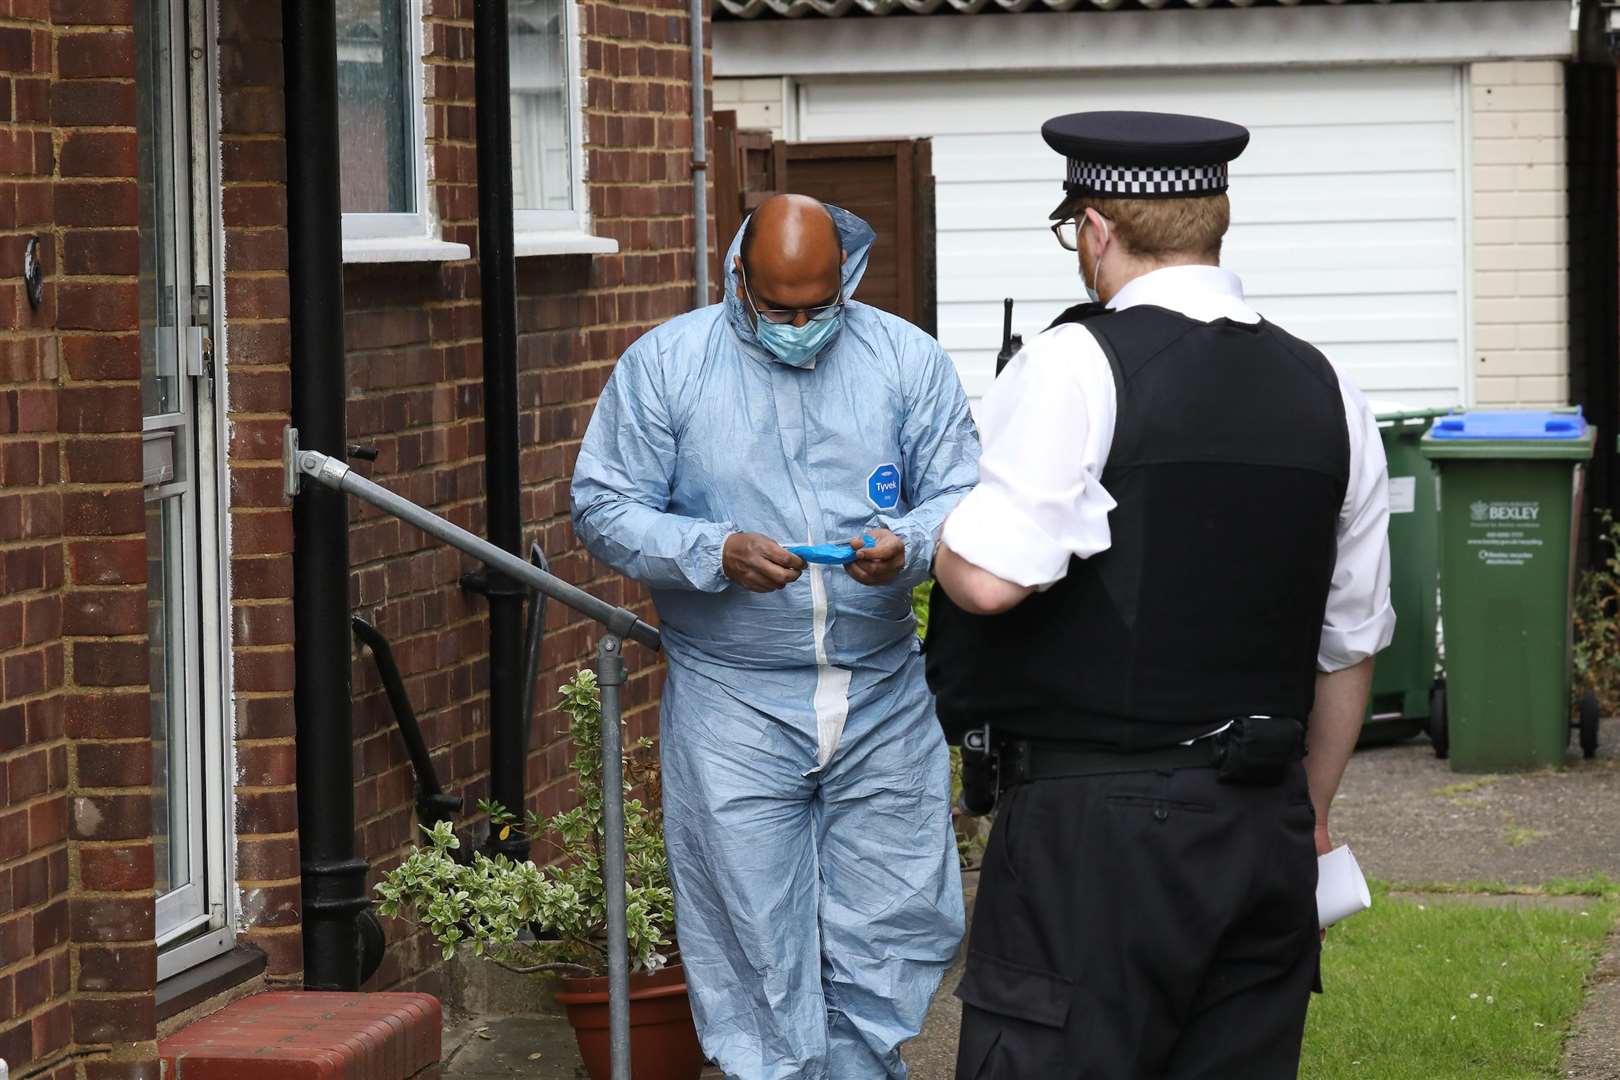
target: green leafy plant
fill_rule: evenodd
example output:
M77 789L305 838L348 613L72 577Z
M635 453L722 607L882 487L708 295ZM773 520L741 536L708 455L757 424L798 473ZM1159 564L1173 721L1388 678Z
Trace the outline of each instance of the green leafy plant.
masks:
M921 583L914 588L911 595L912 610L917 622L917 631L919 638L925 638L928 626L931 590L933 583L931 579Z
M1573 697L1576 701L1588 688L1596 693L1604 714L1612 716L1620 706L1620 526L1606 509L1601 515L1601 527L1598 539L1602 556L1599 562L1581 575L1573 601Z
M560 971L577 976L606 973L606 942L601 721L600 698L595 673L585 669L563 686L560 708L570 719L570 733L576 750L572 763L580 804L544 820L531 811L520 828L512 811L485 800L478 804L503 839L511 835L543 838L553 845L560 860L544 866L476 853L464 864L453 856L461 843L447 822L424 830L427 839L377 885L380 914L410 918L431 933L447 960L463 949L517 973ZM625 756L626 889L629 954L635 971L654 971L668 962L673 950L674 902L663 838L658 764L649 740L642 739ZM537 927L556 939L535 941L524 933ZM646 793L647 801L629 796L636 788Z

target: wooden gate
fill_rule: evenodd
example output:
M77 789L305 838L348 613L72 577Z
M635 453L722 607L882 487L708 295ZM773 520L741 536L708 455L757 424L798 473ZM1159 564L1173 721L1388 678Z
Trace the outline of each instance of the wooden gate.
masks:
M772 194L794 191L852 211L870 223L878 235L866 272L855 298L903 317L932 334L937 332L934 248L934 192L930 140L876 140L845 142L788 142L772 139L769 133L737 129L734 112L717 112L715 157L716 223L719 251L714 270L745 216Z

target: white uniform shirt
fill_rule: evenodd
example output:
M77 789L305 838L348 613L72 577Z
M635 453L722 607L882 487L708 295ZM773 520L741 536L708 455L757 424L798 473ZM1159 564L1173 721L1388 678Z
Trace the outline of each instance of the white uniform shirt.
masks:
M945 521L942 538L959 556L1007 581L1041 590L1065 577L1071 556L1086 558L1107 550L1111 542L1108 514L1117 504L1100 483L1113 438L1117 407L1115 385L1108 362L1094 336L1080 324L1064 324L1038 336L1013 359L982 402L978 418L982 444L979 484ZM1388 646L1396 622L1389 591L1387 464L1376 421L1364 395L1338 370L1349 435L1349 484L1338 522L1337 558L1324 619L1317 667L1330 672L1348 668ZM1152 304L1207 323L1222 318L1253 324L1261 318L1246 302L1237 276L1211 266L1179 266L1155 270L1128 283L1107 306L1114 310ZM1053 453L1052 447L1075 447L1079 452Z

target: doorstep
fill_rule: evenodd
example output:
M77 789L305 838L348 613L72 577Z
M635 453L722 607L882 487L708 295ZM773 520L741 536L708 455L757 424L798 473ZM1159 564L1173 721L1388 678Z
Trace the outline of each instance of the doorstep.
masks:
M410 993L271 992L240 1000L159 1042L163 1080L440 1080L441 1020L440 1003L430 995Z

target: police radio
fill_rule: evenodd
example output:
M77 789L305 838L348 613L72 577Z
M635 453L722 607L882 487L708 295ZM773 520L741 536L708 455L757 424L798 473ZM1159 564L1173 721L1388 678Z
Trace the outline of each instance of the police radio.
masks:
M961 808L968 816L982 816L992 812L997 801L999 782L998 756L993 743L990 726L987 724L964 733L961 746Z
M1004 298L1004 317L1002 345L996 359L995 374L999 376L1008 363L1022 348L1023 344L1021 336L1013 333L1012 328L1013 298Z

